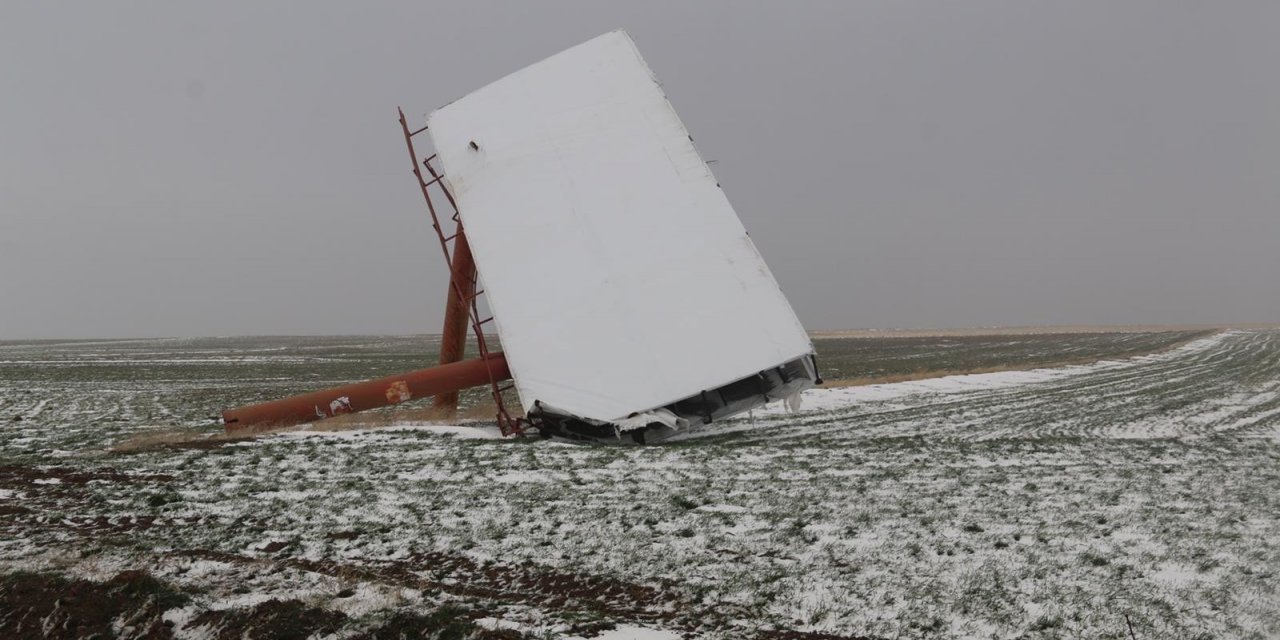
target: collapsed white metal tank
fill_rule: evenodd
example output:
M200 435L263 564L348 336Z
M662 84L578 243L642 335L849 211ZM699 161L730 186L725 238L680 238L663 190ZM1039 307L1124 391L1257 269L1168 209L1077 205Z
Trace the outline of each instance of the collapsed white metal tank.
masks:
M532 422L550 433L609 438L627 432L641 441L793 396L818 381L810 339L630 36L614 30L508 76L429 114L427 129L443 167L445 184L455 200L522 406Z

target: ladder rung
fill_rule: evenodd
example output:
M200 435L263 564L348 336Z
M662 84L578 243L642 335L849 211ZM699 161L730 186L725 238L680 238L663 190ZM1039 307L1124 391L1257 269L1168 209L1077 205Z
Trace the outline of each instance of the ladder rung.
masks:
M483 326L483 325L493 321L495 317L491 316L487 318L478 322L476 326Z
M409 134L410 137L416 136L418 134L428 129L428 126L423 126L423 127Z

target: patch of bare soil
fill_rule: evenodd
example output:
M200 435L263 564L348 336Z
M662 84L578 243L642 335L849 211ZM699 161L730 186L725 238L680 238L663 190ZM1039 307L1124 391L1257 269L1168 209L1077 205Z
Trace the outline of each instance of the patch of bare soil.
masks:
M275 558L268 560L218 551L190 550L174 553L179 556L242 564L272 564L344 579L410 586L427 591L477 598L503 604L523 604L547 610L575 613L586 612L625 620L678 622L681 615L677 610L692 611L691 603L682 603L673 592L604 578L548 571L531 565L517 566L488 563L480 564L464 556L444 553L420 554L407 560L364 566L294 558Z
M492 616L505 605L527 605L573 623L567 633L592 638L622 622L657 624L689 634L726 628L739 613L729 607L686 601L665 590L603 578L547 571L535 567L475 563L467 558L445 554L431 554L371 568L295 559L263 559L222 552L194 550L173 554L256 566L267 572L289 567L352 580L404 585L489 603L473 609L447 605L428 612L398 610L354 620L342 612L293 600L272 599L249 607L200 611L192 595L141 571L125 571L102 583L47 574L21 572L0 576L0 638L18 640L105 639L162 640L174 637L173 624L164 620L165 611L178 608L197 609L180 630L216 640L289 640L346 633L356 640L405 640L416 638L495 640L526 640L528 636L512 629L487 629L476 624L479 618ZM868 640L848 636L781 630L755 634L761 640Z
M351 626L364 626L340 612L307 605L297 600L279 600L273 599L249 608L206 611L195 616L189 624L214 640L297 640L349 631ZM399 610L351 637L347 640L415 640L421 638L448 640L525 640L527 636L515 630L491 630L477 626L475 622L483 613L446 605L427 614Z
M390 410L340 415L311 423L281 427L268 425L245 428L231 433L210 433L206 430L186 429L147 432L132 436L109 447L107 451L114 454L127 454L166 450L212 450L273 434L301 431L322 432L337 432L372 429L410 424L430 424L453 425L479 420L490 421L495 413L494 405L490 403L466 408L456 414L432 407L397 407Z
M221 433L210 434L201 430L174 430L170 431L151 432L139 434L124 440L110 447L107 452L118 454L125 454L164 450L182 450L186 449L203 450L216 449L250 439L255 435L261 435L268 432L259 433L255 432L232 435Z
M389 617L382 625L377 628L354 637L350 640L410 640L420 638L437 638L443 640L524 640L530 636L511 629L491 630L479 627L472 620L474 613L463 609L446 606L426 615L407 612L398 612Z
M75 580L40 573L16 573L0 577L0 637L11 640L109 638L156 640L173 638L172 630L162 618L165 611L186 604L188 597L141 571L126 571L103 583Z
M322 635L336 633L347 621L347 616L342 613L309 606L297 600L280 600L272 599L249 608L206 611L195 616L189 623L190 627L202 628L209 637L218 640L268 639L277 640L304 640L314 634Z
M265 570L281 566L348 580L407 586L430 592L474 599L499 605L526 605L565 620L579 620L567 631L574 636L593 637L621 622L658 625L688 634L733 628L732 621L746 614L731 604L713 605L687 600L673 588L639 585L604 577L551 571L528 563L521 565L476 562L464 556L439 552L416 555L407 560L359 566L334 562L289 558L264 559L211 550L186 550L173 555L244 565L260 565ZM759 640L869 640L865 638L783 630L758 633ZM494 635L474 636L496 640L524 637L509 631L496 631ZM358 637L371 639L420 637L413 635L369 635Z
M40 480L48 484L44 486L71 485L83 485L92 482L104 482L127 483L172 481L173 476L166 474L131 474L120 472L110 468L89 470L64 467L40 467L12 465L0 465L0 488L29 489Z
M163 620L165 612L190 605L191 596L141 571L126 571L105 582L74 580L50 574L20 572L0 576L0 638L7 640L167 640L174 637L173 623ZM356 621L343 613L291 600L272 599L250 607L202 611L183 624L183 631L198 631L198 636L215 640L298 640L358 629L352 640L404 640L426 638L445 640L525 640L527 636L513 630L489 630L474 623L485 614L456 607L443 607L427 613L400 611L375 621Z
M785 631L772 631L763 633L760 637L760 640L874 640L865 636L846 636L815 632Z

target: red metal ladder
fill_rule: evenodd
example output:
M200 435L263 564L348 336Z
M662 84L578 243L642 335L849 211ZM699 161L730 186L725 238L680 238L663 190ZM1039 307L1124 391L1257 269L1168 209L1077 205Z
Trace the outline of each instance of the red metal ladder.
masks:
M450 270L450 282L455 294L468 308L470 322L480 356L484 361L489 374L490 388L497 412L496 419L503 436L521 435L524 431L523 420L512 416L506 408L502 394L515 388L514 381L505 383L496 377L490 364L490 351L484 332L484 325L494 321L492 314L482 319L478 301L483 289L477 289L473 280L470 287L471 295L465 295L459 284L465 278L475 278L474 274L454 273L453 247L457 239L463 232L463 227L455 200L443 182L444 174L430 164L438 156L434 154L419 162L412 138L428 129L426 125L414 131L410 130L402 108L399 112L399 121L402 127L415 175L428 208L446 263ZM431 194L431 187L439 188L453 211L450 217L454 225L453 234L446 236ZM424 167L430 175L430 180L425 179L422 172Z

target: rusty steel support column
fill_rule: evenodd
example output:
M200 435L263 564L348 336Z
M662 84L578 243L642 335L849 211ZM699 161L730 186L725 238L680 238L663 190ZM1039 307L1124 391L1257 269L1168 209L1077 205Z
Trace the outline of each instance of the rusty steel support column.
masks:
M491 377L503 380L511 378L504 355L495 351L487 360L480 358L443 365L263 403L225 410L222 415L227 433L243 432L258 427L278 427L296 425L342 414L356 412L391 405L417 398L458 391L467 388L492 384Z
M448 289L447 302L441 340L439 364L445 365L460 361L464 357L470 316L470 308L476 287L476 267L464 232L459 224L454 244L451 269L451 281ZM453 391L437 394L433 400L433 406L450 416L455 415L458 407L459 392Z

